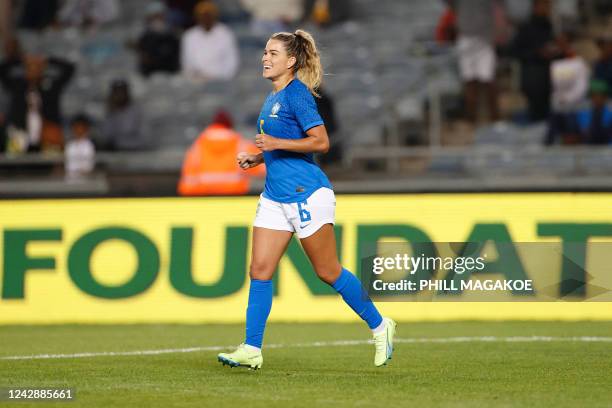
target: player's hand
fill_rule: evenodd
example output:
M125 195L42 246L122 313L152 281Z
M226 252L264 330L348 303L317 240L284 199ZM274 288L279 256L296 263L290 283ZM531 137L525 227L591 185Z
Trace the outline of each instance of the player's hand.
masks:
M260 133L256 135L255 142L256 147L260 149L263 152L275 150L277 149L276 144L277 146L277 138L269 135Z
M244 170L254 167L262 163L258 154L251 154L244 152L240 152L237 156L237 161L239 166Z

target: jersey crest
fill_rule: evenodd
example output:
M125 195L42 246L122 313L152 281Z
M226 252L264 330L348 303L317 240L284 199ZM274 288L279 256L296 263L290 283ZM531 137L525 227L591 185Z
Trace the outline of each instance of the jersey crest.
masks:
M271 110L271 114L268 116L273 117L278 117L277 113L278 113L281 108L281 104L278 102L277 102L272 106Z

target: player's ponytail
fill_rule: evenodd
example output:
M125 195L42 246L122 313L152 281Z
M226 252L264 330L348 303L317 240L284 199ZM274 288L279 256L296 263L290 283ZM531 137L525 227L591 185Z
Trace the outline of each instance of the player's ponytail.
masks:
M296 62L294 66L294 70L299 80L305 84L313 95L319 97L317 90L321 83L323 74L323 70L316 44L311 34L303 30L297 30L293 33L277 33L272 35L271 39L279 40L284 43L288 56L292 56L296 58Z
M309 89L315 96L319 96L317 90L321 83L323 72L320 56L313 38L308 32L301 30L296 30L294 34L298 43L302 43L297 47L299 52L296 56L299 65L297 68L297 76Z

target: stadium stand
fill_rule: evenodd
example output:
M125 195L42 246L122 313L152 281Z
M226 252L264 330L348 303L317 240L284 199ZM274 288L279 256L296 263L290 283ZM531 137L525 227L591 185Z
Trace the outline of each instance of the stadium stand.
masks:
M606 150L592 151L586 148L541 147L546 125L520 123L521 103L506 106L502 113L510 120L463 130L457 118L462 108L462 88L454 47L435 43L435 26L445 6L443 1L353 0L350 19L325 28L306 22L304 26L319 42L327 75L324 80L326 90L334 98L340 130L337 135L346 150L342 167L330 169L332 177L340 183L354 179L398 179L396 185L403 189L411 189L411 176L444 175L472 180L469 189L494 188L496 182L482 183L480 178L497 174L518 175L528 170L535 174L549 173L578 175L610 168L611 153ZM225 0L219 3L221 21L228 25L237 37L241 63L235 80L194 84L179 75L156 73L147 78L139 74L137 57L127 45L142 33L143 15L147 0L121 1L119 18L90 30L71 27L38 31L18 30L17 35L24 50L62 56L77 63L77 72L65 92L63 107L66 118L83 111L97 123L103 123L106 113L105 101L109 83L120 78L130 84L133 97L144 111L152 151L129 155L100 152L97 156L100 169L107 173L120 174L128 168L142 176L168 170L168 180L178 176L183 153L220 108L231 112L239 132L245 135L255 134L255 120L270 85L259 77L263 40L252 33L247 14L238 0ZM52 169L61 158L37 157L17 158L0 156L0 168L13 175L27 163ZM508 58L500 62L504 77L500 81L508 94L517 94L515 63ZM525 2L507 0L509 17L525 16ZM592 26L601 23L600 13L589 9L581 11ZM15 20L23 1L14 1ZM168 185L157 191L171 191ZM584 28L582 33L591 33L590 28ZM0 194L11 194L4 188ZM161 158L171 161L160 164ZM502 106L507 96L502 95Z

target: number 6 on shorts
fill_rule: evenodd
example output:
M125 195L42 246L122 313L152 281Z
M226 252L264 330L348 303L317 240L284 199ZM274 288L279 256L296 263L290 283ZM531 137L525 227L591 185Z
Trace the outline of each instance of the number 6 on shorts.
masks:
M311 215L309 211L308 211L304 208L307 204L307 200L302 202L298 202L298 210L301 222L306 222L311 221Z

